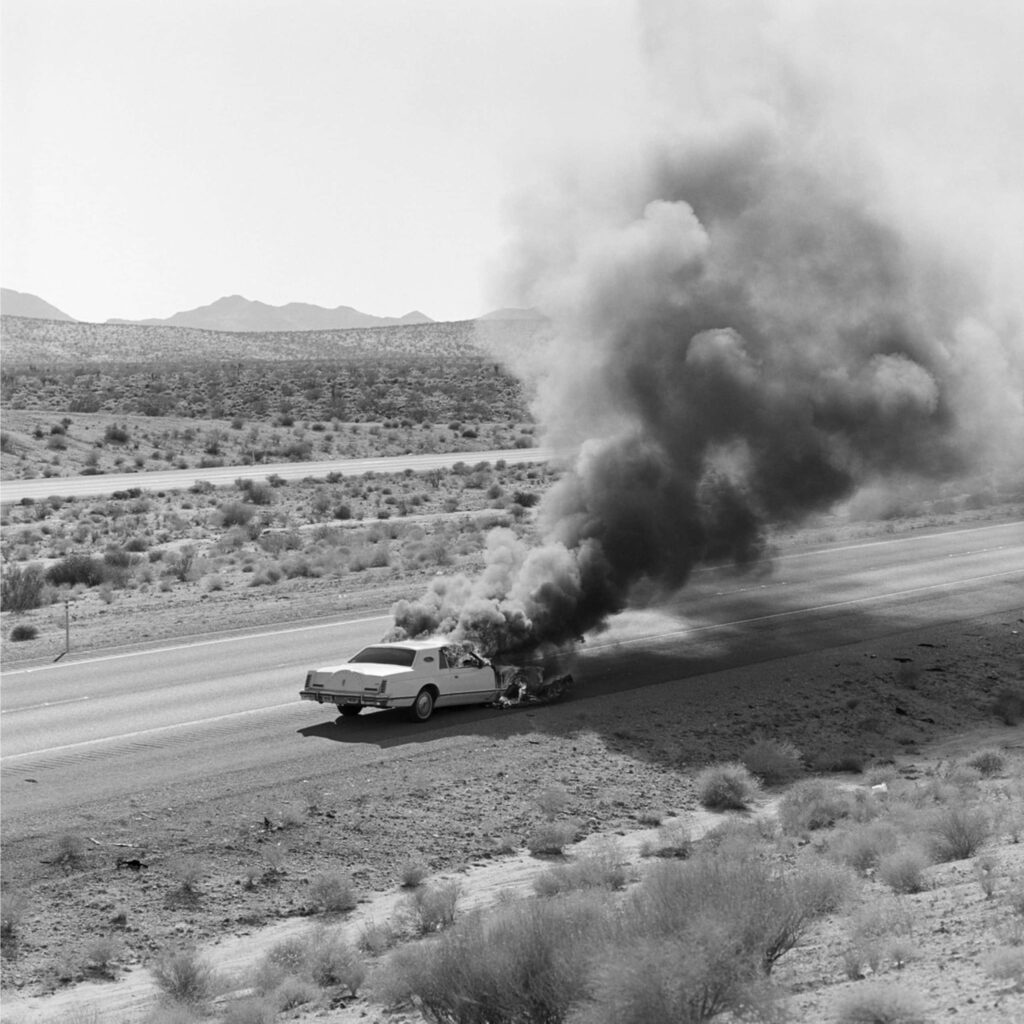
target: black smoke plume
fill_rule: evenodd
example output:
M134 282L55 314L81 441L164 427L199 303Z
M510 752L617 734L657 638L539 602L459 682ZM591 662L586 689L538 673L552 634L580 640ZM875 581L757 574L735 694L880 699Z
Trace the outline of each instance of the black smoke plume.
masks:
M1019 294L1007 303L943 221L899 214L898 199L907 189L886 187L887 161L841 136L840 104L818 110L789 62L771 103L748 93L642 145L643 160L630 159L610 195L606 177L590 193L578 182L524 205L520 240L511 262L524 298L550 316L550 327L526 363L509 359L537 389L536 410L552 441L577 450L569 470L538 509L539 543L530 547L505 528L490 533L481 577L438 579L421 599L395 606L396 626L405 633L441 632L476 640L489 654L570 643L626 607L638 582L670 592L682 586L696 565L710 560L749 563L763 556L768 528L829 508L867 485L906 480L943 481L988 469L1020 474L1024 448L1024 371Z

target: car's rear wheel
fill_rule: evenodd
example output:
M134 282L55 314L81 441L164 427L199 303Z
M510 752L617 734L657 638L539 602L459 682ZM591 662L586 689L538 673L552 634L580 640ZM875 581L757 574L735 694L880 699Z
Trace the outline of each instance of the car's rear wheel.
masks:
M340 712L342 717L354 717L360 714L362 710L362 705L344 704L339 707Z
M424 688L418 694L410 709L410 715L415 721L424 722L431 717L434 707L435 700L433 692L428 688Z

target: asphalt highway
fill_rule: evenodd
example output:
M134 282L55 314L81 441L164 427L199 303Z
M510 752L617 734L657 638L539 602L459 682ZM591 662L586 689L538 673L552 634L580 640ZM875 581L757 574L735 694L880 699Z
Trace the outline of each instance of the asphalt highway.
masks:
M89 804L159 799L159 793L190 791L229 793L232 786L251 786L254 776L280 781L419 750L436 741L489 730L496 717L522 714L486 708L439 710L427 724L413 724L393 712L371 712L337 724L331 709L297 699L307 668L338 662L383 635L391 622L387 616L369 615L230 635L193 638L140 650L112 650L4 672L2 690L0 777L5 835L33 831ZM1024 614L1024 522L909 535L781 556L762 572L741 575L730 569L704 569L674 599L653 609L623 613L605 632L586 639L575 667L577 701L648 686L920 628L1003 612Z

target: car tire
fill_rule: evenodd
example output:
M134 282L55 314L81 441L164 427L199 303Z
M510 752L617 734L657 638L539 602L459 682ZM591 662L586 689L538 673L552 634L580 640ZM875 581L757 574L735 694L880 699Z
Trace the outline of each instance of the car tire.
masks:
M419 692L409 710L410 717L415 721L420 722L425 722L430 718L433 712L435 700L432 690L428 688L424 688Z
M341 705L339 709L342 717L354 717L359 715L363 710L362 705Z

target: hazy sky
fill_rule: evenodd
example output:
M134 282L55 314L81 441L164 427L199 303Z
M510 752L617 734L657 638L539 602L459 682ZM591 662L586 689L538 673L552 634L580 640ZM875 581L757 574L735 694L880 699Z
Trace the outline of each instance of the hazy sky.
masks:
M33 0L2 0L2 284L39 295L78 319L162 317L235 293L274 304L302 301L394 316L417 308L437 319L465 319L511 301L492 284L508 226L508 205L576 150L600 156L638 116L645 86L633 4L622 0Z

